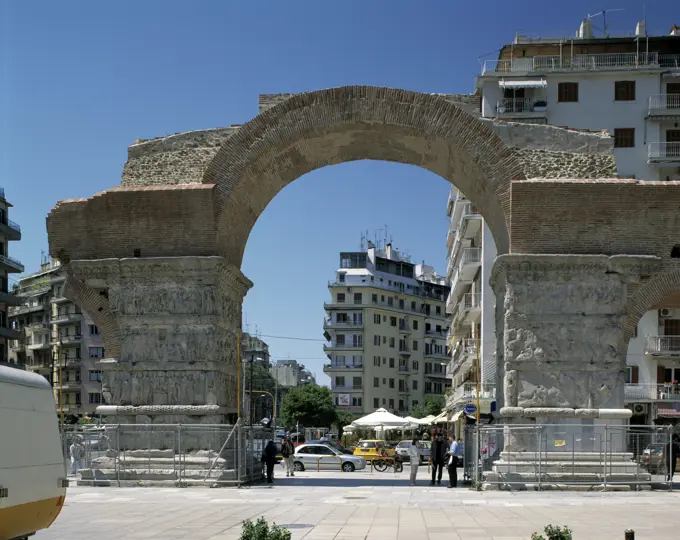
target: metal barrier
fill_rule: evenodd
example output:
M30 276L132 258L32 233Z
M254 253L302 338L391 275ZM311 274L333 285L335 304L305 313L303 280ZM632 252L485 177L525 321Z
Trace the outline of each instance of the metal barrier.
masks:
M184 424L112 424L93 426L62 426L62 447L69 475L80 483L95 485L123 485L127 483L142 484L156 483L160 484L189 485L204 483L238 485L260 481L264 479L262 457L267 442L272 439L272 431L258 426L237 425Z
M342 457L340 456L319 456L317 459L317 472L321 471L320 470L320 461L323 459L339 459L340 471L342 471Z
M641 489L660 485L673 489L668 470L673 471L672 454L669 450L673 431L672 426L626 426L563 424L530 425L482 426L465 432L464 479L469 480L476 488L517 489L551 489L572 486L596 486L600 489Z

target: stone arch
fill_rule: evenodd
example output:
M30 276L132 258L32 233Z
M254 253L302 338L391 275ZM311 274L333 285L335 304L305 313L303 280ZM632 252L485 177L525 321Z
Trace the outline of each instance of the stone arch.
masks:
M305 173L329 165L365 159L392 161L419 166L455 183L478 208L488 223L500 253L509 252L510 181L525 178L524 168L511 149L485 124L442 96L397 89L362 86L349 86L294 95L255 117L225 142L209 165L202 182L215 185L219 201L216 205L217 240L221 253L230 263L240 266L247 239L254 224L267 205L281 189Z

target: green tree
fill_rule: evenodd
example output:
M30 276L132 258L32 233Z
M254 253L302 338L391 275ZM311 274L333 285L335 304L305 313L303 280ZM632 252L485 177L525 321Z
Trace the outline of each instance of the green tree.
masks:
M306 427L330 427L337 421L338 417L333 402L330 388L311 385L302 385L290 390L283 399L281 416L285 425L291 428L298 423Z
M345 411L336 411L336 415L337 417L335 423L338 429L340 435L342 435L342 428L351 424L351 422L355 419L355 415L349 412Z
M415 418L423 418L431 415L436 416L440 414L446 403L444 396L429 396L425 398L424 406L418 406L414 408L411 415Z

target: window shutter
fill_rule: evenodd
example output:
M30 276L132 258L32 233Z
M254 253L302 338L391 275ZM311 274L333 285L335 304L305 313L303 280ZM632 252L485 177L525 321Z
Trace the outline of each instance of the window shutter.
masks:
M664 384L665 382L665 367L660 365L657 368L657 384Z
M632 384L638 384L639 371L639 367L637 366L632 366L631 381Z

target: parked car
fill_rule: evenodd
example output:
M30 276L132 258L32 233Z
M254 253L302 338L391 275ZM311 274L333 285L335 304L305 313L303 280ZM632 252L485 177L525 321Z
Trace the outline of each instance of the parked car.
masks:
M667 474L668 466L667 459L665 455L665 449L667 445L662 443L652 443L645 448L640 459L640 464L651 474ZM676 460L676 470L680 469L680 456Z
M419 463L422 464L429 461L430 455L430 441L418 441L417 446L419 451L420 459ZM408 451L411 441L407 440L403 440L397 444L396 449L396 453L402 460L406 461L410 461L410 457Z
M384 453L388 456L394 457L396 455L396 451L392 448L383 440L361 440L355 448L354 455L363 457L366 461L370 461L374 458L379 456Z
M344 453L333 445L328 443L320 443L316 444L302 444L296 448L294 458L294 471L303 471L307 469L314 471L318 469L323 470L338 470L340 469L344 472L352 472L356 470L363 470L366 466L366 461L360 457Z

